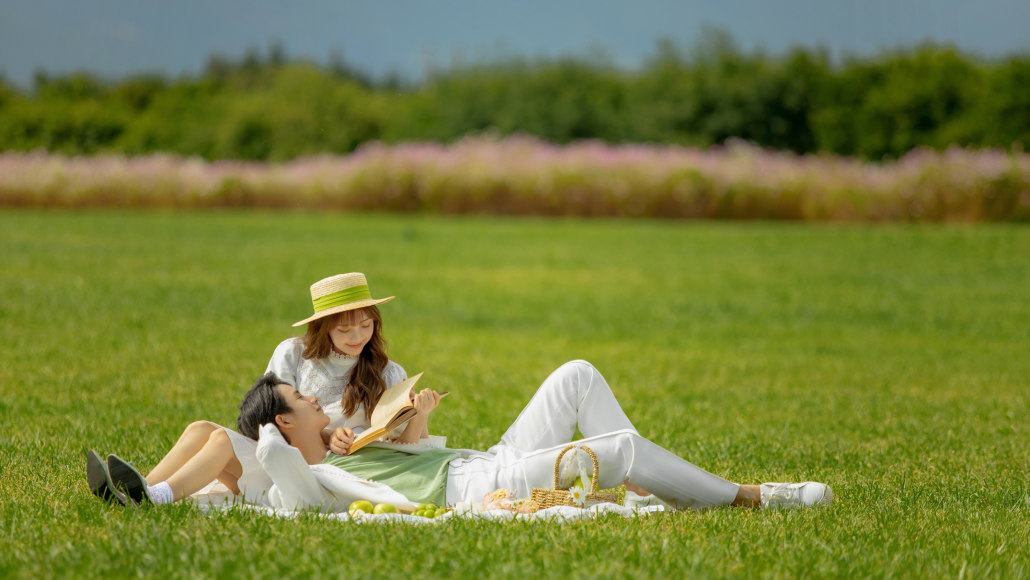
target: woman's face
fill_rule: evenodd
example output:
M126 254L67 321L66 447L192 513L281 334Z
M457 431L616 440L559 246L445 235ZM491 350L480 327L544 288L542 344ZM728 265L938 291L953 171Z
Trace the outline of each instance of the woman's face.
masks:
M329 335L336 351L345 354L355 356L359 355L374 333L374 321L363 309L347 313L339 318L337 322L330 328Z

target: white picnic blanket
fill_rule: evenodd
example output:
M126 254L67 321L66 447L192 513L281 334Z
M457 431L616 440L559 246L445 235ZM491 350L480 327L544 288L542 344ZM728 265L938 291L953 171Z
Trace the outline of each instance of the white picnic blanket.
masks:
M364 524L373 523L407 523L417 525L439 525L456 518L498 521L548 521L569 522L592 519L604 514L616 513L625 517L637 517L665 511L660 505L637 508L631 508L609 503L600 503L586 508L566 506L558 506L541 510L531 514L520 514L505 510L478 511L473 509L455 510L434 518L396 513L373 514L357 513L353 515L347 512L319 513L319 517ZM299 510L278 509L252 504L226 502L201 504L201 508L205 513L234 509L251 511L277 517L292 518L297 517L303 511Z

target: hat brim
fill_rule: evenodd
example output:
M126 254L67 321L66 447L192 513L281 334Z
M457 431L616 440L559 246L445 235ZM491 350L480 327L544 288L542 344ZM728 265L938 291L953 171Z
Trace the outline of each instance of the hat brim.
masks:
M338 313L367 307L387 302L393 300L394 296L381 299L364 299L351 302L320 311L311 316L292 325L294 327L300 326L317 319L333 315Z

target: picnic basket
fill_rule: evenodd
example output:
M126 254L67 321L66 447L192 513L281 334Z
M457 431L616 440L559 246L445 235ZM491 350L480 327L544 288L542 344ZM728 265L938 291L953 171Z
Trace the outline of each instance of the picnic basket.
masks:
M576 505L573 500L570 491L559 489L559 474L561 460L565 453L577 447L576 445L570 444L559 453L554 463L554 489L533 488L531 492L531 498L538 506L540 510L556 506L572 506ZM578 448L586 451L591 460L593 469L591 481L591 489L585 495L585 502L603 502L618 503L618 494L611 492L598 492L599 466L595 453L588 446L579 446Z

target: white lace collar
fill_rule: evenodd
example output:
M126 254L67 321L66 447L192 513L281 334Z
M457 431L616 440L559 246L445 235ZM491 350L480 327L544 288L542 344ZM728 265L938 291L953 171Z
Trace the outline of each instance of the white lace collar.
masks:
M330 352L329 356L324 359L326 367L330 374L337 378L349 378L349 373L359 360L358 356L337 353L335 350Z
M328 358L335 363L340 364L345 363L353 365L357 361L359 357L355 355L351 355L339 353L334 349L330 349L330 353Z

